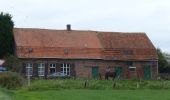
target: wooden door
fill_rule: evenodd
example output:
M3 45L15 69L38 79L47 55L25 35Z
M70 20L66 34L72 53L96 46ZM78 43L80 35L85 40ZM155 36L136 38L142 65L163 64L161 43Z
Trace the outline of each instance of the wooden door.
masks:
M92 77L93 79L97 79L98 77L98 67L92 67Z

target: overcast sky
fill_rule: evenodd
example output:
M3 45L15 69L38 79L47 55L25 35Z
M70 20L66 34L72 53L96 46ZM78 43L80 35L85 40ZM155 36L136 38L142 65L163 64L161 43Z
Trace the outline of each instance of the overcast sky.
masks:
M4 12L9 13L13 16L13 20L15 24L15 27L24 28L22 27L29 28L38 28L61 29L65 29L66 24L71 24L73 30L84 30L107 31L130 32L146 32L149 37L155 46L161 48L162 51L170 53L170 0L0 0L0 12Z

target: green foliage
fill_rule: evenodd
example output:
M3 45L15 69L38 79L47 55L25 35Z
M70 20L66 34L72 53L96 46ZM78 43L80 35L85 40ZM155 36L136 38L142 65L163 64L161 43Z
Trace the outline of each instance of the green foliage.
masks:
M23 84L23 78L18 74L14 72L2 72L4 73L0 73L0 86L6 88L11 89L15 89L22 86Z
M163 54L166 59L168 63L168 66L166 66L170 68L170 54L168 53L163 53Z
M167 60L167 59L160 49L158 48L157 50L158 58L159 72L161 73L165 73L170 72L170 66Z
M12 16L10 14L1 12L0 15L0 58L4 57L5 56L9 53L9 54L13 54L13 43L14 45L13 40L14 42L13 37L13 30L14 24L12 20Z
M158 47L157 52L159 61L158 62L160 68L165 68L166 67L168 63L165 57L160 49Z
M6 62L4 66L8 68L9 70L13 70L12 69L14 62L15 58L14 55L8 54L6 58L5 57L6 61Z

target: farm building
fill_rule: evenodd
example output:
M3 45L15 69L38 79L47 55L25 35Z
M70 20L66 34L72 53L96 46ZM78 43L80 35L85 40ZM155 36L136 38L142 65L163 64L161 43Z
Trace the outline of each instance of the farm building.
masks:
M108 32L90 31L76 30L72 30L70 25L67 25L67 29L65 30L38 29L28 28L14 28L15 51L18 61L17 60L18 65L21 69L21 73L26 76L37 77L42 77L46 78L49 74L57 72L61 72L67 75L82 78L98 78L99 75L103 78L106 72L106 69L114 70L116 72L116 76L123 79L136 78L153 79L157 77L158 71L158 59L155 47L145 33L141 33L119 32Z

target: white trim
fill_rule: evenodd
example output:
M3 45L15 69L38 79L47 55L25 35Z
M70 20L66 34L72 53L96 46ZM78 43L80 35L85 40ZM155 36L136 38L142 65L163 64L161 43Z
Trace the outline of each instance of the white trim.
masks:
M158 65L158 61L156 62L157 64L156 68L157 66L157 76L159 72L158 66L160 65Z
M49 64L50 68L56 68L56 64L55 63L51 63Z
M26 76L32 76L33 74L33 64L31 63L26 63Z
M134 72L136 71L136 67L134 66L129 66L129 71ZM134 69L134 71L130 70L133 69Z
M45 74L45 63L39 63L38 66L38 76L44 76Z
M54 73L56 73L56 67L57 65L54 63L50 63L49 66L49 70L50 72L48 73L51 73L51 69L54 69L55 70Z
M134 66L129 66L129 68L137 68Z
M61 67L62 71L60 71L66 75L70 76L70 64L63 63Z

